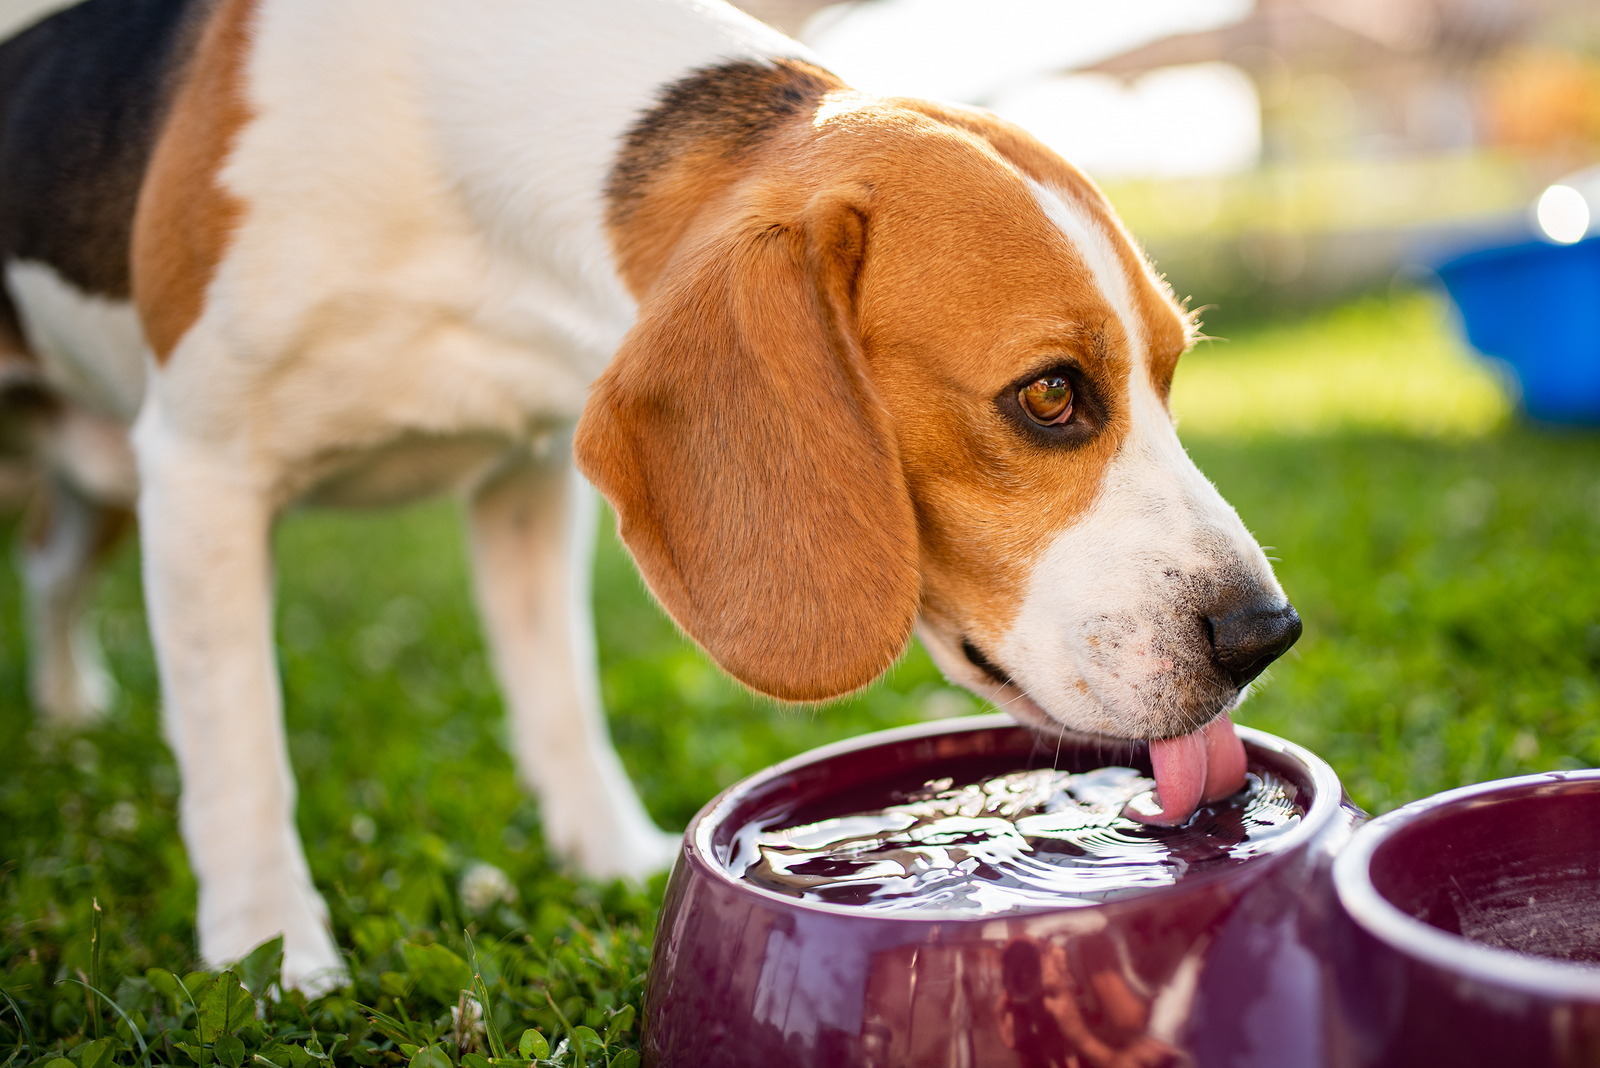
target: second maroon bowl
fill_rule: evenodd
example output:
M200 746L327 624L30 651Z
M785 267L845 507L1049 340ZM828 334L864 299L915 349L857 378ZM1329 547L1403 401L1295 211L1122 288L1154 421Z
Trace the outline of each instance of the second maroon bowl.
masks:
M886 1068L891 1065L961 1065L1009 1068L1067 1064L1213 1064L1280 1066L1318 1063L1323 1053L1332 857L1364 816L1346 800L1331 767L1304 749L1265 733L1239 728L1252 769L1274 772L1292 786L1306 812L1300 824L1258 857L1132 897L1090 906L1038 909L992 916L913 918L800 900L756 887L729 872L729 847L740 828L777 819L792 825L875 807L892 794L947 775L960 782L1043 765L1079 772L1116 762L1150 772L1143 746L1109 756L1096 740L1048 742L1000 715L883 732L814 751L754 775L723 792L691 822L661 912L645 1000L645 1064L702 1068Z
M1586 1068L1600 1065L1600 770L1541 774L1469 786L1409 804L1363 826L1335 863L1334 880L1342 908L1336 915L1334 970L1338 980L1330 1045L1331 1062L1344 1068L1468 1068L1523 1065Z

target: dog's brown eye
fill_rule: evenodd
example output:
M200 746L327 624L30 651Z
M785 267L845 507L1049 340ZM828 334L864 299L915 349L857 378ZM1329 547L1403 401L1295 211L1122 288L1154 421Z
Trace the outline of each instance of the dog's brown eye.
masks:
M1036 380L1021 390L1018 395L1018 401L1030 419L1036 423L1046 426L1065 424L1071 417L1073 408L1073 392L1070 382L1063 376L1047 376Z

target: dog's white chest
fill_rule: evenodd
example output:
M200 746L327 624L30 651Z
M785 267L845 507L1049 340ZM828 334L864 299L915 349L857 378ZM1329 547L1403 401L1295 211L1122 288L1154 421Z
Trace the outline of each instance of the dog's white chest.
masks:
M364 508L394 506L441 494L468 490L482 481L510 451L512 443L502 436L488 433L471 433L445 436L406 433L385 444L346 455L336 455L311 470L315 480L301 497L306 504Z

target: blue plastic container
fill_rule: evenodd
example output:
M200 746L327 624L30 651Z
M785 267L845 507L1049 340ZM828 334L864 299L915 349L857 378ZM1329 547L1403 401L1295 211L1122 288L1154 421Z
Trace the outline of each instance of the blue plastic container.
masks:
M1438 273L1459 309L1470 343L1481 352L1507 363L1520 383L1524 408L1532 418L1551 422L1600 424L1600 240L1599 236L1566 246L1535 242L1471 253L1438 267Z

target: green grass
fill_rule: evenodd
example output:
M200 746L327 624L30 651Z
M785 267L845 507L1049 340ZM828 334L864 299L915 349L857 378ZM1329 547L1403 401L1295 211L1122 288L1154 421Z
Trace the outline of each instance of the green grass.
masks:
M575 881L544 853L536 808L516 787L470 601L456 512L442 503L378 517L325 513L290 516L279 530L281 642L291 750L300 782L300 832L357 980L353 991L308 1005L296 996L262 999L262 1020L244 1012L233 978L192 977L194 1006L174 982L193 969L193 887L175 830L176 771L159 735L154 669L142 621L134 546L116 557L98 604L100 627L124 693L104 726L70 736L37 729L26 706L15 578L0 568L0 963L0 1068L71 1054L66 1068L142 1063L138 1039L102 1005L97 1026L79 979L94 981L128 1013L156 1063L229 1065L257 1055L282 1068L306 1068L313 1060L435 1068L497 1052L482 1041L456 1046L453 1021L473 937L494 1029L515 1061L517 1036L537 1028L562 1064L628 1064L637 1040L636 1011L661 882L644 891ZM1174 397L1192 453L1277 559L1284 585L1306 619L1306 635L1238 718L1308 745L1331 760L1358 802L1375 811L1472 780L1600 761L1600 435L1516 427L1490 380L1461 354L1430 301L1369 302L1197 351L1182 368ZM620 547L607 535L596 567L603 680L614 736L653 814L678 828L722 785L773 761L835 738L979 706L944 687L918 649L886 681L855 700L819 709L782 709L747 696L708 665L652 606ZM498 866L516 889L509 900L473 902L460 883L479 863ZM271 948L237 976L260 995ZM105 924L98 955L90 945L96 899Z
M1510 413L1506 394L1486 363L1468 359L1453 331L1440 328L1449 313L1438 301L1414 294L1390 301L1366 299L1303 323L1262 328L1237 339L1204 341L1181 363L1172 398L1183 438L1190 442L1212 438L1321 437L1368 433L1459 438L1481 436L1507 423Z

